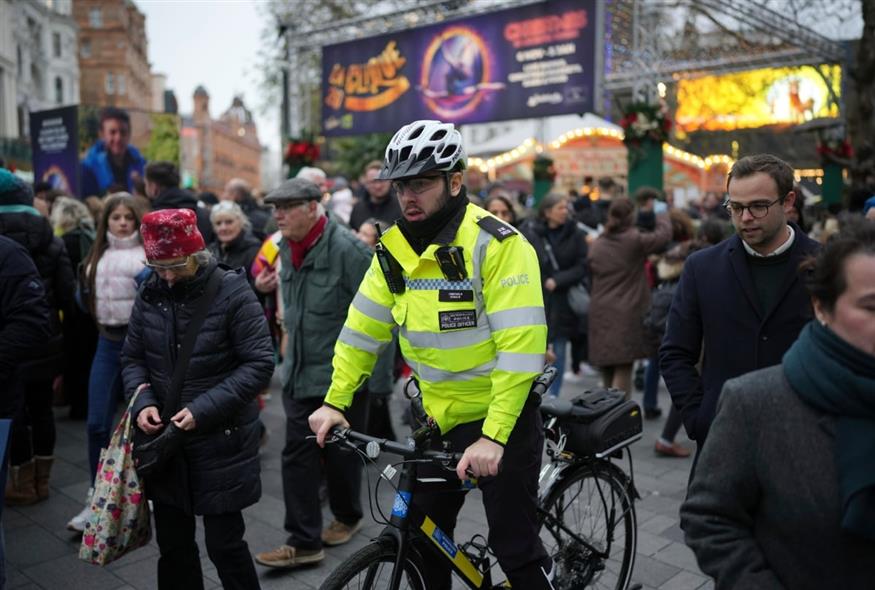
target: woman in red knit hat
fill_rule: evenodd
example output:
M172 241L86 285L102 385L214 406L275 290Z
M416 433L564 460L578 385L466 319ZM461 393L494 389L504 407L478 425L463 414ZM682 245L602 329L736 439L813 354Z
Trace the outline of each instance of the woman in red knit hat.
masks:
M159 548L158 588L204 588L195 534L195 515L203 516L206 549L225 589L252 589L260 586L244 536L245 528L241 510L258 501L261 493L258 448L260 432L256 394L268 385L273 369L273 352L264 315L242 269L231 271L219 266L205 247L194 212L185 208L155 211L144 216L140 229L148 265L155 272L144 283L135 302L123 351L123 376L127 395L139 394L132 410L138 428L148 434L157 434L168 427L182 430L181 446L157 472L146 477L146 495L153 501L157 540ZM193 345L182 385L175 393L169 390L189 324L202 307L207 312Z

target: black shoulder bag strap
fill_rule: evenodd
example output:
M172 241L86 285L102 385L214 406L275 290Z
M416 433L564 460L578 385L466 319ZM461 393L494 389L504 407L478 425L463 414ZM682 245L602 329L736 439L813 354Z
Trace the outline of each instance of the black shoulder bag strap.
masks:
M195 342L208 312L221 284L224 271L216 266L208 279L205 291L197 301L194 313L186 328L185 334L177 357L161 419L163 423L168 424L172 416L178 411L180 402L183 383Z

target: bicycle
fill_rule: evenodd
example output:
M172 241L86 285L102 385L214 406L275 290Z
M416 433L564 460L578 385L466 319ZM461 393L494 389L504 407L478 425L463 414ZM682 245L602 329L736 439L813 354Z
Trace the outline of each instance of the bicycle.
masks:
M542 469L539 480L539 514L542 520L542 541L555 562L555 590L581 589L591 587L624 590L629 587L637 542L634 500L638 497L631 475L627 476L611 459L617 452L626 451L631 474L631 454L627 447L641 437L640 411L634 403L638 426L599 440L585 440L592 434L580 430L581 414L572 402L553 400L542 403L548 463ZM322 583L321 590L361 589L426 590L430 587L423 573L422 547L448 563L462 582L471 589L507 589L507 583L492 584L493 562L485 539L479 534L459 546L413 503L414 494L469 490L477 485L473 480L460 481L453 473L462 453L429 450L432 439L440 434L433 422L426 419L424 424L411 435L406 444L373 437L347 429L333 429L332 441L350 446L373 463L383 451L401 456L403 460L390 518L379 536L347 559ZM417 481L417 468L424 463L432 463L447 470L448 477ZM543 395L556 374L550 366L532 385L533 395ZM381 479L392 480L397 470L390 464L381 474L375 487L376 494ZM582 418L603 417L606 403ZM421 410L421 401L414 397L412 406ZM414 538L427 541L414 544Z

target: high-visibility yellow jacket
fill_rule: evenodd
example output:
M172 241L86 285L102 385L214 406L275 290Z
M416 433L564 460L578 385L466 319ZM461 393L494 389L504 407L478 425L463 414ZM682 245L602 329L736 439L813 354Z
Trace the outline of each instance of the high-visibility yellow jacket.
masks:
M421 256L416 254L396 225L383 235L382 243L402 266L406 289L403 294L391 294L375 256L350 307L346 321L334 350L332 383L324 402L343 411L348 408L356 391L372 369L379 351L392 339L391 328L398 324L402 354L418 379L426 412L436 420L443 433L457 425L483 419L482 435L504 445L525 403L533 378L543 370L547 334L538 261L534 250L523 236L474 204L469 204L454 237L444 244L462 247L468 277L461 281L447 281L434 257L438 244L430 244Z

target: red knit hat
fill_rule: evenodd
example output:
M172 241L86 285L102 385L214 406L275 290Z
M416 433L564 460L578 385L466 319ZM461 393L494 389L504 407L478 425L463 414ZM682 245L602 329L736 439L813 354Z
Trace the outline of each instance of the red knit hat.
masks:
M148 213L143 216L140 227L140 231L146 256L150 260L163 260L186 256L205 249L205 244L203 238L197 227L197 217L194 211L187 209L166 209Z

